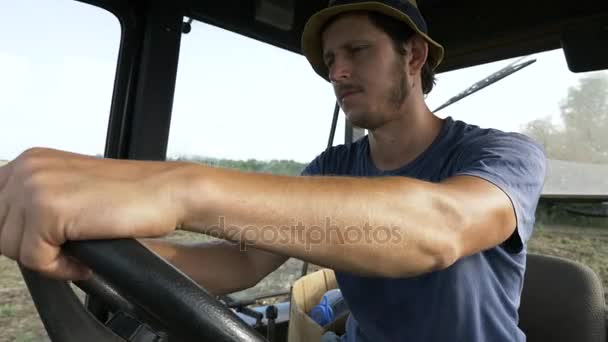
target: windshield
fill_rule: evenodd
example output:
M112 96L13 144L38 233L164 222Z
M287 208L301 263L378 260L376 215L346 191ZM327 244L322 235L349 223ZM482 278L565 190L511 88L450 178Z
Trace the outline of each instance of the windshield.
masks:
M194 20L191 32L182 39L173 115L168 148L168 159L182 159L239 169L244 171L296 175L326 147L335 101L331 86L314 73L304 57ZM516 58L437 75L437 84L427 99L428 106L433 110L479 81L514 63L536 62L474 94L437 112L442 119L448 116L484 127L525 133L543 145L550 160L543 195L570 198L593 195L608 196L608 137L605 133L608 125L608 72L577 74L569 72L562 50L555 50L520 59ZM603 262L608 256L606 245L607 233L608 223L605 218L587 215L604 213L601 204L570 204L565 206L553 204L540 205L535 236L530 244L532 251L571 257L588 263L608 282L608 273ZM240 298L250 298L273 292L287 291L300 275L302 262L292 259L256 286L234 295ZM344 116L341 112L334 145L344 143ZM583 253L590 248L599 251L591 258L583 257Z
M202 159L222 165L230 164L229 160L249 160L248 170L276 170L269 166L255 165L253 161L293 160L288 173L295 174L324 149L328 138L335 99L330 85L315 74L303 57L227 31L195 21L192 32L183 38L168 155L169 159ZM514 62L536 61L519 71L436 113L441 117L451 117L484 127L524 133L542 144L550 158L548 176L542 194L549 196L608 196L608 178L602 177L608 170L608 137L605 133L608 126L608 72L576 74L569 71L562 50L555 50L519 59L511 59L437 75L437 84L426 100L433 110L471 86ZM344 143L344 117L341 113L334 144ZM226 54L204 53L207 51L226 51Z
M574 74L569 71L562 50L556 50L528 57L524 60L536 62L504 79L438 112L439 117L449 116L482 126L523 133L533 138L544 147L549 159L548 175L542 194L546 196L608 196L608 147L608 71ZM428 98L431 108L435 108L465 88L519 59L513 59L438 75L437 87Z

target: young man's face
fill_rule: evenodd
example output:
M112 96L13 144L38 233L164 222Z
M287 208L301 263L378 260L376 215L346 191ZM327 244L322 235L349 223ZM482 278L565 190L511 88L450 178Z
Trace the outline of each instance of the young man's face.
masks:
M360 127L374 130L397 116L409 93L410 86L406 72L406 66L405 57L395 51L391 38L372 23L367 15L363 13L341 15L323 31L323 53L326 66L339 103L342 109L353 124Z

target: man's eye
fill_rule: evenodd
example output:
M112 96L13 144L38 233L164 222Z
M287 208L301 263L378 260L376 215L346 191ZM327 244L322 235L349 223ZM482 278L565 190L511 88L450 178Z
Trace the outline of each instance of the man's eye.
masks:
M366 46L353 46L355 47L351 47L350 51L354 54L354 53L358 53L366 49L368 47Z

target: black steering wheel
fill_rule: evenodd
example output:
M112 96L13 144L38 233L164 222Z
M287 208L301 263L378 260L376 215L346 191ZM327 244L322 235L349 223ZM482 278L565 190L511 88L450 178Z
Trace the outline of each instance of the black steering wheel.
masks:
M92 269L96 275L102 278L135 308L154 321L159 322L169 335L172 341L261 341L266 340L233 312L185 275L135 240L126 240L72 241L62 246L67 252L80 260ZM22 274L50 338L54 341L70 342L75 341L118 342L124 340L95 318L83 305L67 282L48 279L40 274L21 268Z

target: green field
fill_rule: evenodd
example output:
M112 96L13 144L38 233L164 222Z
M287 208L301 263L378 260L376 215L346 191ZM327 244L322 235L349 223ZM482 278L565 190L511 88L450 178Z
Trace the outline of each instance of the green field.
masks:
M608 228L578 228L573 226L540 224L537 228L528 248L532 252L561 256L582 262L591 267L603 280L604 288L608 290ZM0 332L0 342L46 341L44 331L26 290L20 274L15 264L5 258L0 258ZM301 263L291 260L264 280L259 286L239 294L244 296L289 288L290 283L294 281L299 273ZM175 239L192 239L189 234L181 233L171 237Z

